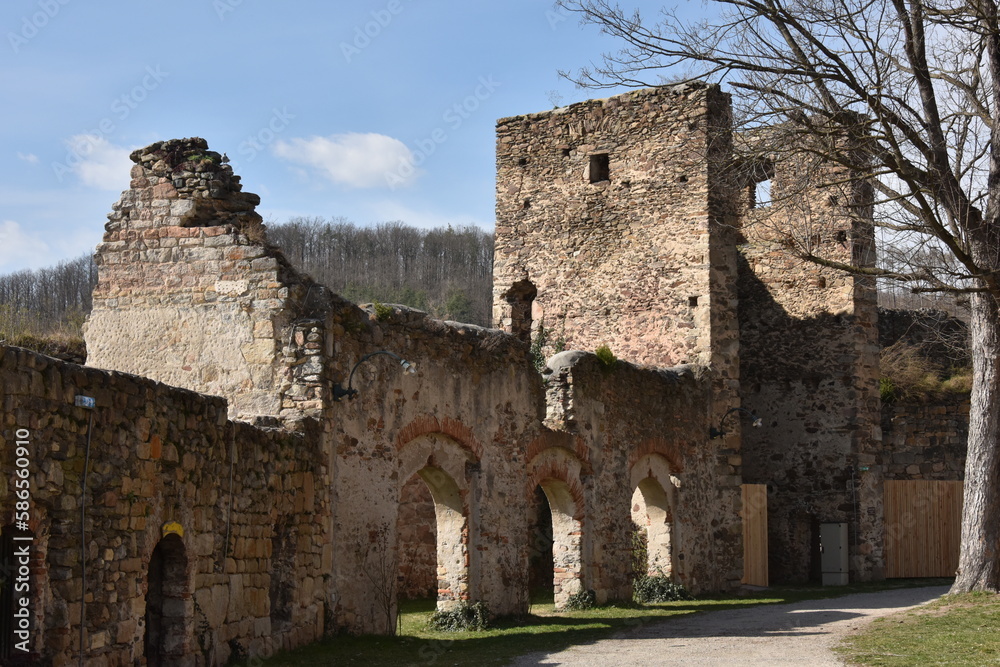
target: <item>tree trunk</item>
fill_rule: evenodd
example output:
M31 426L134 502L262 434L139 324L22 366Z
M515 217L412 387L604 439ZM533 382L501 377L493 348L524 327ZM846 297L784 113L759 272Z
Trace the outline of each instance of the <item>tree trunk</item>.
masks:
M951 592L959 593L977 590L1000 592L1000 322L996 298L988 292L972 295L970 331L973 362L973 384L971 402L959 571Z

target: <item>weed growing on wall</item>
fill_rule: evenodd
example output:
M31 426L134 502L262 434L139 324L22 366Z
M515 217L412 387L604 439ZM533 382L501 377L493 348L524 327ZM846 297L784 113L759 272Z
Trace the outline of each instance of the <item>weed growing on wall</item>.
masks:
M605 367L610 368L616 364L617 358L608 345L603 344L595 350L595 354Z
M552 334L552 330L544 326L544 319L541 320L533 338L530 350L534 366L538 372L542 372L546 365L546 347L549 345ZM566 344L565 335L564 333L551 342L552 354L556 354L565 350ZM565 319L563 322L563 332L565 329Z
M377 321L383 322L389 320L392 314L393 310L391 307L376 301L372 303Z

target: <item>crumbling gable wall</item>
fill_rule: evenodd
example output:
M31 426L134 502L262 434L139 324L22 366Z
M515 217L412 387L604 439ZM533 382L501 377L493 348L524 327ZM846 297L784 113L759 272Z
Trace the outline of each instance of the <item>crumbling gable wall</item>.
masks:
M876 293L873 279L856 276L799 259L789 246L808 249L823 257L849 264L870 265L875 261L870 189L830 162L787 158L781 141L807 141L809 138L764 134L755 138L764 168L748 182L747 210L741 227L747 241L741 248L739 307L742 404L763 418L763 428L743 430L744 482L768 484L770 576L774 582L801 582L819 575L818 531L820 522L849 522L852 579L863 580L882 578L882 463L880 451ZM756 179L770 177L770 202L754 207L750 196Z
M31 611L34 622L31 650L39 664L76 664L81 600L86 595L86 665L132 665L143 657L150 604L161 611L158 651L169 657L187 656L183 664L223 664L234 655L261 656L320 638L329 606L325 579L330 570L329 499L323 491L327 473L315 422L302 421L300 433L228 421L226 401L129 375L76 366L18 348L0 347L0 385L4 389L0 434L0 469L14 471L18 440L26 443L30 488ZM0 523L6 532L14 521L14 496L9 475L0 481ZM173 547L163 550L168 581L156 592L157 573L150 571L154 548L169 541ZM73 405L76 394L95 398L93 412ZM86 540L81 547L80 503L86 503ZM81 490L90 437L86 494ZM81 577L81 558L86 557L86 579Z
M280 253L266 244L260 217L254 210L260 197L242 191L240 180L217 152L210 151L204 139L194 138L158 142L132 153L131 186L114 206L95 257L99 278L92 311L85 328L89 365L133 373L192 390L228 397L233 416L281 415L286 392L299 406L316 412L320 405L318 398L295 386L304 354L284 354L294 335L292 323L324 315L316 310L324 290L293 270Z

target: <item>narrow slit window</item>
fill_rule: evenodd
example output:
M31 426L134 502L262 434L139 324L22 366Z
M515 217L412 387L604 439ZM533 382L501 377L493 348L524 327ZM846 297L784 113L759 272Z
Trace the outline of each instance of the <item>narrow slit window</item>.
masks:
M589 179L591 184L610 180L609 159L609 154L594 154L590 158Z

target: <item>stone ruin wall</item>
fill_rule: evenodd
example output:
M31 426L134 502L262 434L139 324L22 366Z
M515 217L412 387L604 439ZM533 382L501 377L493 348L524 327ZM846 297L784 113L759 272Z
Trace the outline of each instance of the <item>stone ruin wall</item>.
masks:
M957 481L964 479L969 423L970 396L967 391L932 392L922 396L903 396L882 403L881 424L884 452L885 479L901 480L916 479ZM957 369L967 369L971 366L967 322L938 310L895 310L879 308L879 348L884 349L899 343L920 355L929 369L942 377L948 377Z
M957 394L950 396L935 396L928 400L902 400L882 405L881 424L884 449L884 478L894 480L942 480L953 481L964 480L969 423L969 394Z
M584 573L585 585L596 590L599 600L628 599L631 589L630 570L621 564L631 562L632 500L636 487L652 491L639 497L642 506L663 502L667 517L659 516L659 530L669 532L669 547L663 545L663 572L670 572L692 592L730 590L739 586L743 571L743 537L740 517L741 461L738 443L730 449L708 438L713 382L707 370L694 366L659 369L642 368L620 361L609 368L591 354L564 352L550 359L547 374L548 409L543 437L529 449L529 473L535 484L545 471L559 479L569 479L583 500L583 517L584 551L594 556Z
M415 528L434 520L439 551L447 555L436 567L439 606L449 607L463 600L484 601L497 614L519 614L527 611L527 497L524 490L525 451L541 426L543 394L525 344L494 330L433 320L420 312L397 306L387 317L346 304L332 310L329 331L350 331L349 335L338 337L327 367L328 376L346 383L346 374L360 356L380 349L391 350L417 365L416 375L402 375L397 361L381 356L366 362L354 376L358 397L329 405L326 440L332 456L334 507L334 584L338 597L335 613L338 625L353 632L383 632L395 625L395 598L380 602L374 592L387 577L395 582L399 572L397 540L401 536L403 549L412 544L410 530L397 534L404 512L425 511ZM412 496L403 492L417 475L426 482L440 514L433 518L426 515L427 505L399 504ZM394 553L390 563L375 559L380 544L387 544Z
M167 654L197 656L198 664L223 664L235 650L258 656L318 639L324 633L328 603L326 580L331 569L328 498L323 492L327 461L316 438L317 425L302 422L303 432L263 429L228 420L226 401L132 376L67 364L18 348L1 347L0 356L3 408L0 460L4 470L13 470L17 428L30 431L33 603L35 625L33 650L37 659L55 665L76 664L82 587L80 572L80 508L88 419L94 417L86 496L86 643L89 666L130 666L141 658L151 555L169 521L181 525L187 561L181 577L182 594L170 603L183 609L183 627L167 635L162 648ZM13 513L8 478L0 481L3 526L12 524ZM77 393L97 399L93 413L73 405Z
M310 386L300 381L306 340L293 345L291 323L311 316L323 289L295 272L280 253L263 243L263 225L254 209L260 197L241 191L240 179L201 138L159 142L132 153L132 184L113 207L102 243L97 247L98 283L85 332L89 365L132 373L205 393L230 397L233 416L286 415L305 410L315 414L322 403Z
M786 160L771 154L771 206L748 210L744 217L739 300L742 404L764 419L762 429L743 429L744 482L768 484L769 510L770 571L773 582L801 582L818 576L818 523L849 522L852 541L851 575L856 581L882 578L882 463L880 451L876 296L873 281L797 259L789 252L781 230L792 229L799 242L827 258L863 265L873 262L872 226L864 221L871 194L861 185L849 191L824 184L841 182L843 178L832 165L812 165ZM854 503L853 484L857 485L858 503Z

